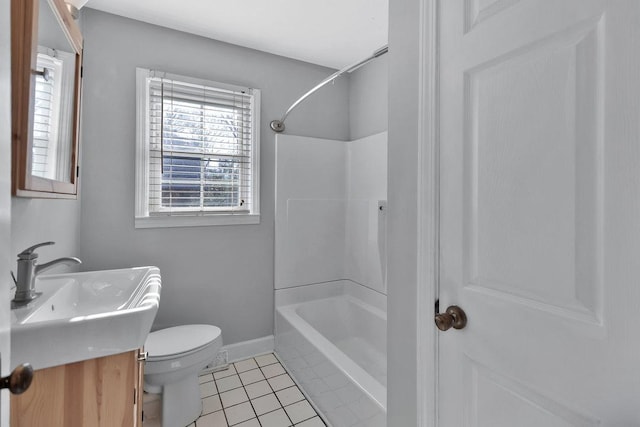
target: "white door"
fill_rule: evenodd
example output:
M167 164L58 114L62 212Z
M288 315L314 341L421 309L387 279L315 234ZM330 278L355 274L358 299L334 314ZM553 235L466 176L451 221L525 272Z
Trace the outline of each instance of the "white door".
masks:
M10 279L9 272L11 268L10 241L11 184L10 180L11 162L11 111L10 54L10 2L4 0L0 5L0 372L3 377L7 375L12 371L9 363L10 331L10 320L9 283ZM0 394L0 427L9 426L9 400L8 391L4 390Z
M439 2L440 174L440 311L455 303L466 311L468 323L465 329L439 332L439 418L441 427L477 426L481 427L640 426L640 0L443 0Z

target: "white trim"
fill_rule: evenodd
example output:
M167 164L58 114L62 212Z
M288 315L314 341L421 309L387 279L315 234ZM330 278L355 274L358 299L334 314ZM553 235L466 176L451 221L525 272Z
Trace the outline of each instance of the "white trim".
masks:
M261 93L259 89L227 84L196 78L171 74L159 71L142 68L136 68L136 143L135 220L134 224L135 228L152 228L226 225L260 224L260 121ZM182 82L236 92L240 91L250 93L252 100L252 176L251 213L235 212L231 209L224 210L225 213L211 213L196 211L174 216L150 216L149 209L149 165L150 161L148 132L149 126L149 87L147 79L156 77L178 80Z
M188 215L166 216L157 216L135 217L135 228L157 228L180 227L205 226L222 225L260 224L260 214L212 214L210 215Z
M433 322L435 302L438 293L439 239L439 141L438 40L438 1L421 2L419 69L419 128L418 203L418 217L417 232L418 240L417 303L414 308L417 312L417 377L418 427L434 427L438 425L438 334Z
M261 118L260 114L261 108L261 91L257 89L253 89L253 100L252 104L253 116L252 120L253 126L253 136L252 141L253 145L252 150L253 174L254 176L252 186L252 207L253 211L252 214L258 215L258 219L259 221L260 209L260 166L261 162L260 151L261 142L260 137L260 130Z
M437 333L433 320L437 272L437 190L438 186L437 147L438 102L437 97L437 48L438 0L411 0L404 2L390 4L389 45L390 64L389 69L389 200L388 221L389 227L388 276L388 425L433 427L438 426L436 392L437 370Z
M15 252L11 244L11 203L11 145L12 141L11 122L11 25L10 2L0 2L0 145L0 271L7 271L14 266ZM0 280L0 292L2 296L0 303L0 373L3 377L10 374L12 368L10 348L11 313L10 306L10 280L5 273ZM3 392L0 396L0 426L5 427L10 426L10 402L9 393Z
M245 91L250 92L257 89L255 89L243 86L217 82L211 80L181 75L174 74L162 71L150 69L144 69L146 72L146 76L152 78L160 78L170 80L174 80L191 85L202 86L209 87L213 89L231 92L238 92ZM143 68L136 68L139 70Z
M148 189L149 185L148 181L149 155L146 133L148 128L148 87L146 84L146 79L149 75L149 69L136 68L136 167L135 198L135 211L136 217L148 217L149 213L148 204ZM136 218L136 228L138 228L138 218Z
M246 341L223 346L221 350L224 351L226 350L228 355L228 361L231 362L237 361L273 352L275 347L274 344L274 335L270 335L264 337Z

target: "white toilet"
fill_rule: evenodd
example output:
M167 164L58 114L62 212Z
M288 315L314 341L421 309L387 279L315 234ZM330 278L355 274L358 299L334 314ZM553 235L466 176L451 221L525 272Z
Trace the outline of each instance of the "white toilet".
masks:
M217 352L222 346L221 330L217 326L207 325L183 325L156 331L149 334L145 343L145 350L148 354L144 375L144 391L151 393L162 393L162 427L185 427L197 419L201 413L202 409L198 377L198 373L215 359Z

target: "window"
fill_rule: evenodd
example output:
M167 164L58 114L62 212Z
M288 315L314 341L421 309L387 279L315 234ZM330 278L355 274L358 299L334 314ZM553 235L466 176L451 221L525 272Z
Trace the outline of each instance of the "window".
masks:
M258 135L260 90L234 86L139 68L137 72L138 131L136 198L136 224L137 228L259 223L259 154Z

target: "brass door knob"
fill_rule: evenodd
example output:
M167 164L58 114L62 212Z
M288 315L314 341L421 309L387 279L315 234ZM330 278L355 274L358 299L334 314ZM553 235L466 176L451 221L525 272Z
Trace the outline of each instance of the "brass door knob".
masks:
M21 394L28 389L32 381L34 372L33 367L28 363L23 363L23 364L15 368L9 376L0 379L0 388L8 388L12 394Z
M466 326L467 322L467 318L465 312L459 307L454 305L448 307L445 313L440 313L436 314L434 320L436 325L439 330L443 331L447 331L452 327L455 329L462 329Z

